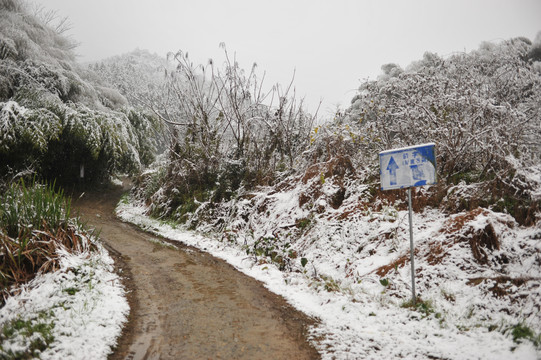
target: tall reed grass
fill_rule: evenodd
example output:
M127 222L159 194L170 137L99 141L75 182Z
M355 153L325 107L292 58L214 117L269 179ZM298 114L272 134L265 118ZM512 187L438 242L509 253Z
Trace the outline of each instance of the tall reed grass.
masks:
M0 210L0 292L4 298L9 295L11 286L31 280L37 273L42 272L53 271L59 268L59 248L74 253L90 252L95 246L83 230L82 225L77 218L71 219L71 201L64 196L63 190L55 191L55 184L40 184L34 183L29 187L22 181L11 185L1 197Z
M66 227L68 223L71 213L71 202L64 197L63 190L55 191L55 183L49 184L36 184L35 182L30 186L26 186L23 180L10 186L2 198L2 202L0 206L0 229L4 230L9 237L23 237L34 230L42 228L45 222L50 228Z

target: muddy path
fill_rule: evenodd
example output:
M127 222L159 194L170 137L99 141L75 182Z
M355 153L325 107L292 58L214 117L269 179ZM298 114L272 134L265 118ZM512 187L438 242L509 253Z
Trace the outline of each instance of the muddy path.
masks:
M270 292L259 282L239 272L223 261L192 248L180 245L173 246L164 239L155 237L117 219L112 213L124 189L118 189L86 193L81 198L72 200L74 207L89 226L101 230L100 236L118 260L129 294L131 310L130 319L112 359L312 359L316 359L320 356L306 341L306 328L313 320L292 308L280 297Z

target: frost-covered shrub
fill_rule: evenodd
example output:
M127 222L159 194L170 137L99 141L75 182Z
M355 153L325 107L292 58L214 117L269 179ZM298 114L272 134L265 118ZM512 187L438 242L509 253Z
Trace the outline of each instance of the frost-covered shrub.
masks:
M22 87L29 87L39 85L48 91L59 96L59 98L64 101L68 100L68 94L71 92L76 92L77 90L72 89L72 84L62 70L54 67L50 64L40 62L36 62L32 60L27 60L21 64L20 71L16 73L19 75L18 84Z
M2 1L0 8L0 37L11 39L15 46L10 46L14 51L15 59L21 61L31 58L42 62L54 64L59 67L67 62L72 62L75 58L73 51L74 44L72 40L64 36L31 14L27 4L22 1L17 0L13 1Z
M97 87L98 92L98 96L100 101L103 105L112 109L119 109L128 105L128 102L126 98L120 94L117 90L105 87Z
M64 178L64 181L73 181L78 175L81 164L85 166L85 178L92 180L98 180L107 176L109 172L120 171L131 172L140 169L140 163L137 149L138 141L136 134L127 117L121 113L103 112L90 109L82 105L73 105L69 107L63 107L59 109L63 120L63 128L61 137L52 144L44 159L44 171L47 177L52 177L56 173ZM63 168L59 169L61 163Z
M526 165L538 162L540 158L539 148L532 139L540 136L541 78L526 59L530 46L523 40L517 39L490 46L486 44L478 50L468 54L458 54L446 59L427 53L422 61L412 64L408 70L393 77L364 83L348 111L347 122L359 140L368 139L368 144L358 143L369 152L430 141L436 142L438 150L438 168L440 177L450 181L459 174L472 173L480 180L496 176L501 177L506 175L510 168L508 157L513 157Z
M137 149L141 163L146 166L151 164L155 160L156 154L161 153L164 151L166 141L164 125L159 119L154 116L138 110L130 109L124 112L134 130L137 140L138 145Z
M12 39L4 37L5 36L0 35L0 58L1 60L10 59L14 59L16 58L18 54L15 43Z
M541 161L541 91L541 76L527 55L532 45L522 37L497 44L483 43L478 50L467 54L458 54L445 58L429 53L402 71L392 64L384 67L384 74L378 80L363 82L345 115L324 126L314 129L310 145L304 155L308 164L325 161L338 156L349 155L357 168L369 169L367 181L377 183L379 179L378 153L383 150L429 142L436 142L439 187L433 191L444 191L446 186L477 183L476 199L461 202L454 210L471 210L476 206L499 206L500 210L509 212L521 223L530 223L541 205L535 195L539 181L531 181L520 169L529 169L526 173L534 171Z
M0 151L2 155L0 163L4 176L8 174L14 175L19 171L32 170L45 177L52 179L57 178L60 183L67 183L75 181L79 175L81 164L85 167L85 178L90 181L106 178L109 173L114 171L133 172L140 168L139 150L140 146L139 137L144 138L142 128L139 135L126 115L121 113L93 110L81 105L73 104L69 106L58 103L35 109L28 109L13 101L0 104ZM144 143L147 159L153 151L151 140Z
M202 202L216 203L229 200L240 190L274 183L281 172L290 169L309 141L309 135L314 117L304 111L302 100L297 100L291 86L284 90L278 84L268 94L262 90L262 80L256 76L256 63L249 73L240 68L235 58L230 58L224 46L225 60L223 67L217 66L211 61L205 65L195 66L184 52L171 55L177 69L169 74L164 83L167 96L155 97L156 93L151 92L144 94L132 92L131 96L138 98L164 122L174 129L169 153L168 176L158 195L146 198L165 202L154 206L161 212L156 216L172 216L178 218L196 210ZM120 74L122 69L113 68Z
M535 62L537 62L541 61L541 32L539 32L536 36L536 37L528 54L528 57Z
M169 97L165 87L166 77L164 74L170 71L174 71L174 66L165 59L147 51L138 49L129 53L117 56L89 65L89 74L96 74L95 82L102 83L106 86L118 90L130 103L134 107L144 106L149 99L155 100Z
M0 103L0 169L3 178L16 173L30 169L35 169L41 155L47 153L50 142L58 139L62 129L60 118L50 111L44 108L32 110L21 106L13 101L5 103Z
M0 151L5 154L12 151L12 147L20 143L26 144L39 151L46 151L48 143L53 139L57 139L61 130L60 118L46 108L36 109L27 109L21 106L16 101L11 101L6 103L0 103Z

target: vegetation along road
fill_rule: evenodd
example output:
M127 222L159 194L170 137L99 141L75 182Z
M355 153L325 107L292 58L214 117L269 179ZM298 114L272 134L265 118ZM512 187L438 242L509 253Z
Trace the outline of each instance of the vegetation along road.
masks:
M116 256L121 265L129 295L131 313L129 321L113 358L126 359L313 359L320 355L306 342L305 329L313 320L295 310L280 297L266 290L262 284L242 274L226 263L198 250L166 242L119 220L113 214L114 208L122 193L121 189L104 192L85 194L73 203L84 221L101 231L100 236Z

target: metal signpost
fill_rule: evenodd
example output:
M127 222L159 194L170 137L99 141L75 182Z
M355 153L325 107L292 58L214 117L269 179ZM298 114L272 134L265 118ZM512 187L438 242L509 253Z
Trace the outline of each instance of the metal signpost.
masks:
M409 223L411 262L412 292L412 299L414 306L416 302L414 262L414 250L412 222L411 188L417 186L429 185L436 184L436 167L435 146L434 142L425 144L384 151L379 153L381 190L387 190L408 188Z

